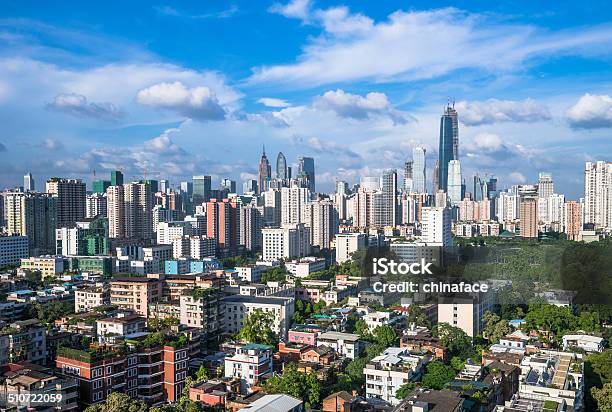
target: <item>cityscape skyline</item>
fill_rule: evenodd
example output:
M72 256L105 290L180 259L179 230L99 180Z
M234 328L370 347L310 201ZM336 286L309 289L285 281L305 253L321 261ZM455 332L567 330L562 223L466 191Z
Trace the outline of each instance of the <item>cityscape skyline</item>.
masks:
M545 170L554 174L559 191L576 200L583 191L583 162L610 158L611 88L607 79L610 61L609 46L612 38L607 7L593 17L588 5L574 5L547 15L539 5L522 4L523 15L512 14L509 6L474 3L458 9L436 8L417 2L407 11L392 4L370 5L321 4L304 0L260 6L237 1L230 9L187 3L180 9L166 5L130 7L111 25L107 11L96 5L71 9L67 5L28 7L28 3L8 4L1 13L0 100L4 132L0 139L0 188L17 185L28 171L40 182L57 175L94 181L91 175L121 169L129 179L146 176L178 182L194 175L211 175L216 182L228 177L241 183L257 175L257 154L264 143L275 153L282 151L296 172L298 156L316 158L318 188L331 193L336 179L357 183L360 176L376 175L389 166L402 171L415 146L427 149L427 176L432 176L438 149L439 117L447 100L455 100L459 124L463 175L495 175L503 187L537 180L538 173ZM383 53L387 63L380 67L358 57L368 46ZM431 25L439 32L427 39L408 29ZM497 38L495 45L475 46L484 34ZM162 26L174 34L170 43L157 28ZM244 32L225 32L227 25L242 25ZM348 66L334 58L343 54L355 64ZM456 55L459 49L479 50L472 55ZM136 21L143 33L130 29ZM184 45L180 50L172 46L175 41ZM386 33L395 40L383 42ZM275 49L273 56L263 50Z

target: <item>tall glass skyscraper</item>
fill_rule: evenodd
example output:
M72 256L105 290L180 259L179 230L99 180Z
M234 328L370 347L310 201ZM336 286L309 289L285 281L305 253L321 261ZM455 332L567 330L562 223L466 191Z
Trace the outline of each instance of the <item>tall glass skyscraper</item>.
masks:
M315 193L315 170L314 159L310 157L299 157L298 160L299 167L298 174L298 178L301 176L306 176L308 180L308 187L311 193Z
M413 150L413 166L412 170L413 188L412 190L417 193L427 193L426 186L426 149L423 147L415 147Z
M439 156L439 168L438 175L439 189L448 192L448 163L452 160L459 160L455 157L458 153L458 132L457 113L452 107L448 106L441 118L440 125Z
M277 157L276 168L276 177L279 179L286 179L288 178L287 171L287 162L285 157L283 153L279 152Z
M211 176L200 175L198 176L193 176L192 180L193 182L193 204L198 205L203 202L207 202L210 200L211 186Z
M460 160L451 160L448 165L448 198L452 205L456 205L460 203L462 199L462 178Z

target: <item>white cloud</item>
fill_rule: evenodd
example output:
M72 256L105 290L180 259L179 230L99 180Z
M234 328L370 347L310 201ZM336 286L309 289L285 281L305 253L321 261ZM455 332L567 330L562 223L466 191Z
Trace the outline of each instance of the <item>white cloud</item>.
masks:
M295 63L282 65L263 66L255 69L250 81L254 83L280 83L292 87L312 87L317 85L366 79L380 82L413 80L435 78L460 69L473 69L496 73L520 69L529 59L564 54L578 55L606 53L601 45L612 41L612 29L608 26L594 27L556 32L541 30L535 26L512 24L497 21L490 15L472 14L451 8L428 11L397 11L389 15L387 19L375 22L367 16L350 13L346 7L338 7L324 10L318 9L306 13L307 8L297 7L305 2L292 2L282 7L277 5L273 10L289 17L311 19L323 29L321 35L309 39Z
M567 110L566 115L567 120L572 128L582 129L608 128L612 127L612 97L608 95L593 95L587 93L580 98L577 103Z
M53 101L47 104L47 108L63 112L78 117L86 117L104 119L116 119L124 115L116 106L111 103L106 102L102 103L88 102L87 97L80 94L70 93L63 93L56 96Z
M183 83L176 81L172 83L162 82L141 90L138 92L137 97L138 102L144 105L171 110L193 119L205 121L208 120L223 120L226 115L226 111L220 104L215 94L207 87L201 86L190 89L186 87Z
M501 138L498 135L489 133L481 133L476 135L474 139L474 144L477 149L482 149L491 151L498 150L503 147Z
M510 180L515 183L522 183L526 182L526 178L525 177L522 173L516 171L509 174L509 176Z
M457 103L456 108L459 114L459 119L464 125L473 126L506 122L524 122L528 123L549 120L552 118L548 108L543 104L529 98L521 101L491 99L484 101L462 101Z
M166 130L158 136L150 140L145 141L143 145L145 150L150 152L169 155L172 154L182 154L186 152L183 149L173 142L170 136L173 133L180 132L179 128L166 129Z
M364 96L348 93L340 89L333 91L328 91L314 99L313 107L318 110L331 110L341 117L363 120L376 116L385 116L391 119L395 123L406 123L411 119L408 115L397 110L393 107L384 93L371 92Z
M282 108L291 106L291 104L287 101L283 99L275 98L261 98L257 100L257 102L265 106L275 108Z
M292 0L285 5L278 3L274 3L269 9L270 12L278 14L288 18L297 18L303 20L307 20L310 14L311 0Z
M48 150L55 151L62 149L63 149L64 145L59 141L55 139L49 138L45 139L44 139L41 145L44 149Z

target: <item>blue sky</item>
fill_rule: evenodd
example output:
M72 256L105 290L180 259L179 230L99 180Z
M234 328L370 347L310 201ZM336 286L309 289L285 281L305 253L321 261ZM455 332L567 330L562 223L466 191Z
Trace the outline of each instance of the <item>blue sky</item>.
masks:
M0 187L18 186L24 173L31 171L39 184L52 175L92 179L118 167L130 178L168 178L174 185L194 174L211 174L217 182L226 176L241 181L254 177L263 143L272 159L282 150L291 164L302 154L316 158L318 190L331 190L336 178L356 183L361 175L375 175L388 166L401 169L415 145L426 145L429 168L437 157L438 119L448 98L455 100L460 119L460 157L466 181L476 172L496 175L503 186L536 180L538 171L552 172L559 191L574 199L582 195L584 161L612 159L612 13L605 1L561 2L439 2L360 1L346 2L296 0L291 2L75 2L2 1L0 24Z

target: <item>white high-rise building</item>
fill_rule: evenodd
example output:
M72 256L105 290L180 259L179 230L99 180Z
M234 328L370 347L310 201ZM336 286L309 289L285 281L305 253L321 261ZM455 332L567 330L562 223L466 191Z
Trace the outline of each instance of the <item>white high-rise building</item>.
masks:
M296 224L301 223L302 211L304 204L310 200L310 192L308 188L298 187L296 184L291 187L283 187L281 190L281 225L292 224Z
M454 206L458 205L461 201L462 183L462 177L460 161L458 160L450 160L448 166L448 177L447 181L449 201Z
M95 193L91 194L88 194L86 198L86 218L93 218L97 216L107 217L107 197L105 193Z
M262 244L262 239L261 230L263 226L263 222L264 208L260 206L256 206L252 204L242 205L239 210L240 228L240 236L239 243L245 246L246 250L255 251L261 250Z
M336 262L340 264L351 259L351 254L357 251L367 249L368 245L368 236L364 233L345 233L341 234L337 234L335 242L336 244Z
M519 217L519 198L518 194L509 191L505 192L500 192L496 200L496 217L499 222L508 222L517 220Z
M432 246L441 246L445 248L452 247L453 244L451 230L451 209L438 207L426 207L422 209L422 241Z
M538 197L545 198L551 196L554 192L554 184L552 178L552 174L543 172L539 173L538 186Z
M375 197L375 222L378 226L396 226L398 216L397 207L397 195L398 191L397 172L395 169L390 169L384 171L381 177L381 187L380 196ZM376 199L380 199L380 203Z
M585 169L585 186L584 209L584 224L593 224L595 228L606 229L612 229L612 162L599 161L595 162L586 162Z
M24 191L26 192L30 192L35 190L35 181L33 178L31 173L27 173L24 177Z
M190 222L186 221L174 221L170 222L161 222L158 224L156 236L157 238L157 244L164 244L168 245L172 243L174 239L193 235L193 227Z
M285 225L280 228L266 228L262 229L263 241L263 255L262 257L264 261L272 261L282 259L295 258L307 256L310 252L311 248L310 239L310 229L301 224Z
M339 223L338 214L333 203L329 200L320 200L306 203L304 207L302 221L306 226L310 228L311 242L312 246L318 246L322 249L330 249L332 240L339 230Z
M268 226L278 227L281 223L281 191L277 189L269 189L263 193L264 201L264 224Z
M118 185L116 186L110 186L106 189L107 201L107 215L109 222L109 238L123 238L125 235L125 219L124 190L122 185Z
M413 191L417 193L423 193L427 192L426 187L426 149L423 147L415 147L413 150L413 166L412 170L413 186Z

